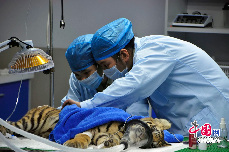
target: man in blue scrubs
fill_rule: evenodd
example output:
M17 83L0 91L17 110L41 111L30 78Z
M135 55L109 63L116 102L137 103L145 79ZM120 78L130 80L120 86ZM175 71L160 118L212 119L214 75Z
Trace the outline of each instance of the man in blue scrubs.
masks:
M227 127L229 130L229 80L221 69L213 59L204 51L200 48L188 42L167 36L157 35L146 36L142 38L134 37L131 22L127 19L121 18L106 25L98 30L94 35L92 41L92 51L95 61L104 68L104 73L110 73L106 76L110 76L118 71L122 71L127 68L129 72L124 77L117 79L108 87L102 92L97 93L93 98L80 103L76 102L79 107L86 108L91 108L101 106L109 106L121 108L126 107L139 100L149 97L149 98L157 117L169 120L172 124L170 131L174 133L178 133L184 135L188 135L189 128L192 127L191 122L196 120L199 125L198 128L207 123L211 124L212 129L218 129L221 118L226 118Z
M65 54L66 57L72 72L70 76L69 83L70 87L67 94L61 101L61 106L57 108L60 109L66 105L76 101L81 102L85 100L90 99L98 92L102 91L114 81L111 81L121 77L123 77L127 71L120 73L120 72L114 77L110 77L113 79L108 79L103 73L103 69L99 68L94 59L92 55L91 48L91 41L94 34L86 34L88 35L83 35L75 39L69 46ZM122 107L122 109L132 115L137 115L148 116L148 103L146 99L137 102L128 107ZM139 109L135 110L137 106Z
M99 91L101 91L109 85L107 77L103 79L101 70L98 73L99 69L97 72L97 65L94 59L93 58L91 50L91 42L93 35L94 34L86 34L88 35L83 35L75 39L69 46L65 54L67 60L72 71L71 76L70 74L69 85L70 87L67 94L61 101L61 106L57 108L62 108L63 103L67 100L67 102L71 102L71 100L80 102L91 98Z

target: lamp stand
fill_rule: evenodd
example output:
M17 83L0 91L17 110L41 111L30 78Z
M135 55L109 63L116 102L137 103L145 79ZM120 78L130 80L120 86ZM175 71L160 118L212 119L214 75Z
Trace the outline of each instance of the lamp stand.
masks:
M50 23L50 45L49 54L52 58L53 60L53 0L49 0L49 7ZM54 107L54 71L53 69L50 73L50 106Z

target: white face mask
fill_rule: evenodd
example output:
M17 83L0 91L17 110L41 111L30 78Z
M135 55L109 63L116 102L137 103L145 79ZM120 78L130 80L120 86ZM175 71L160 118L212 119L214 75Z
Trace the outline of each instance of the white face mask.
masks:
M96 70L94 73L87 78L83 80L80 80L79 83L83 86L89 89L97 89L101 83L103 79L97 72Z
M111 79L113 80L126 76L124 75L128 72L127 68L125 69L121 72L117 69L116 65L115 64L112 68L108 69L107 69L103 71L106 76Z

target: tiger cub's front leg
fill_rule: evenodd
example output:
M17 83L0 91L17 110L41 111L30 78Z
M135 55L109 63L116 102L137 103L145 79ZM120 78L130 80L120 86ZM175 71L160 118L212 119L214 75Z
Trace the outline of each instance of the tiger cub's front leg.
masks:
M123 135L123 131L122 129L123 123L119 122L111 122L91 129L79 134L75 135L75 137L74 138L67 141L63 144L66 146L78 148L89 148L87 147L91 144L93 144L97 146L103 144L104 144L104 148L108 148L119 144L121 139Z
M99 133L94 137L93 142L93 144L94 142L96 146L98 146L102 145L103 148L109 148L120 144L120 139L119 135L115 134L114 136L114 134L106 133Z
M103 144L104 147L102 148L107 148L115 146L120 144L120 141L123 136L123 123L121 122L110 122L108 123L103 125L96 128L95 133L95 135L92 142L94 145L98 146L102 144Z
M85 149L89 147L87 146L89 146L91 142L92 135L93 134L89 131L75 135L75 137L74 138L69 140L64 143L64 145L69 147L80 148Z
M91 140L94 140L93 141L94 145L98 146L102 144L104 145L104 148L108 148L119 144L120 142L119 136L118 138L117 135L112 135L109 133L97 133L93 135L93 139L92 139L92 135L90 131L82 133L76 135L74 138L67 141L66 141L63 145L70 147L86 149L91 144Z

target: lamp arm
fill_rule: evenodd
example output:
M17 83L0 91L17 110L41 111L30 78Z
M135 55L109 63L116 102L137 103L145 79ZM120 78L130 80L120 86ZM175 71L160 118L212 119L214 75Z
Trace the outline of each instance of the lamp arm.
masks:
M2 47L2 48L0 49L0 54L3 51L9 48L9 45L7 44L12 41L11 40L7 40L1 43L0 43L0 47ZM5 47L2 47L2 46L5 46ZM6 46L5 45L6 45Z
M11 40L10 44L9 42L10 47L18 46L19 48L19 44L22 48L24 47L28 48L26 49L33 48L33 45L32 40L28 40L22 41L18 38L16 37L12 37L8 40Z
M8 44L11 40L7 40L5 41L1 43L0 42L0 47L1 47Z
M32 40L28 40L22 41L19 39L15 37L11 37L10 39L5 41L1 43L0 44L0 53L5 50L15 46L19 47L19 44L23 49L26 48L32 48L33 46Z

